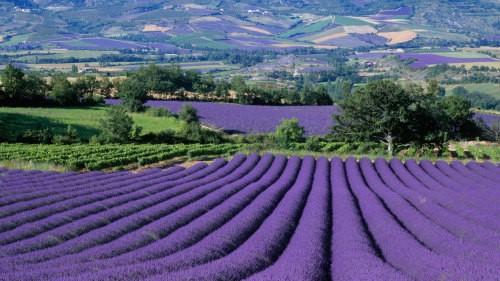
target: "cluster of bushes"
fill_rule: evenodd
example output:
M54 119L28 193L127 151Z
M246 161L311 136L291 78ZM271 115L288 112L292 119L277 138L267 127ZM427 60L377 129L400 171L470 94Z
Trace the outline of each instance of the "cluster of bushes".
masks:
M54 134L52 130L48 128L30 129L23 132L19 135L16 140L20 143L39 144L71 144L80 143L81 141L78 136L77 130L70 126L68 126L64 134Z
M105 79L101 81L92 76L84 76L80 77L72 84L65 75L55 75L51 77L48 82L36 74L29 73L25 73L20 69L8 64L0 76L0 105L15 106L67 106L90 105L100 104L104 102L103 97L109 95L112 90L113 86L109 80Z

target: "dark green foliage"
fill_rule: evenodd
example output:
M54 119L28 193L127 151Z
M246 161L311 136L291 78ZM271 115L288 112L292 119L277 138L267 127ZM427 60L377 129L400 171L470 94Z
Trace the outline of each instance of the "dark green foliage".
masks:
M132 112L136 112L140 111L144 109L144 103L148 98L148 92L145 81L137 77L131 77L122 82L119 87L119 95L122 100L122 105L130 111Z
M279 146L284 148L288 147L291 143L302 142L305 140L305 133L304 128L299 125L298 119L294 118L282 120L280 124L276 128L275 134L276 142Z
M53 135L52 131L48 128L44 128L42 129L31 129L24 132L20 135L18 136L17 141L18 142L22 143L41 144L51 144L53 141L54 136Z
M199 123L199 118L197 114L197 111L192 105L188 104L184 104L181 109L178 113L178 115L179 119L189 124L194 123Z
M472 118L472 113L470 109L470 104L459 98L439 97L435 91L424 91L420 86L410 85L405 88L393 82L384 80L371 82L364 87L360 88L340 103L343 114L334 117L337 122L333 129L334 133L341 139L347 141L381 141L386 143L390 154L396 149L395 145L412 143L418 146L428 145L442 147L448 139L472 138L480 133Z
M146 114L147 114L154 117L170 117L174 116L174 114L164 108L152 107L148 107L146 110Z
M58 144L70 144L79 143L80 141L79 136L78 138L78 133L75 128L74 128L71 126L69 124L64 135L58 135L54 136L53 141L53 143Z
M51 98L56 104L60 105L71 106L78 105L80 101L79 98L78 93L72 86L65 76L60 75L52 77L51 86L52 89L50 93Z
M133 136L134 123L131 117L127 113L127 111L122 107L115 106L110 108L107 112L105 117L100 120L100 125L101 133L98 138L98 142L109 143L126 143L131 141Z

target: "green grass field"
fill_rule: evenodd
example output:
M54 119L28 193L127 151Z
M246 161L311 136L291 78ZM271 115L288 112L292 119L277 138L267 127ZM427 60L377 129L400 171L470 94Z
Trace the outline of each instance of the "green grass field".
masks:
M374 25L374 24L363 20L350 17L340 16L336 15L335 18L334 23L339 25L348 26L353 26L370 25Z
M486 94L487 94L498 99L500 99L500 86L499 84L489 83L478 83L474 84L469 84L447 85L446 88L446 93L451 95L451 91L455 88L459 86L460 86L464 87L467 91L472 92L480 92Z
M24 131L29 129L46 128L51 128L55 134L64 133L68 125L72 126L78 131L80 138L85 140L99 133L98 125L100 119L104 117L106 106L98 106L94 107L58 108L46 108L0 107L0 119L7 134L6 136L7 140L14 141L19 134ZM180 128L180 121L172 117L155 117L143 113L131 114L136 125L143 127L143 133L158 132L168 129L177 130Z
M296 35L303 34L307 34L321 31L322 30L331 23L331 19L328 18L311 24L305 25L300 25L286 32L279 35L279 37L284 38L289 38Z

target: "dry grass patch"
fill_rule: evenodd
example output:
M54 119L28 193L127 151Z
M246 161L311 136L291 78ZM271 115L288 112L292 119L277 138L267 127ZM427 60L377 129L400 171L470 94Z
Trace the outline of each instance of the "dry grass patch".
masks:
M391 45L407 42L412 40L416 38L418 34L414 31L410 30L405 30L407 31L387 32L381 32L377 34L389 40L388 44Z

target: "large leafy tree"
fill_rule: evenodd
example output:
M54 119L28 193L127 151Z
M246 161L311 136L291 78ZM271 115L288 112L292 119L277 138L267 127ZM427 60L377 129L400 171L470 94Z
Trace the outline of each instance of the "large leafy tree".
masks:
M434 91L435 87L432 87L426 91L420 86L414 85L403 87L391 81L381 80L369 83L352 94L348 95L340 104L342 110L342 114L335 116L336 124L333 128L334 133L339 137L347 141L381 141L387 144L388 152L392 154L396 144L409 144L442 146L449 139L455 139L465 137L471 137L479 133L472 118L472 114L468 103L462 99L453 97L440 97L438 92Z
M119 95L122 100L123 105L130 111L135 112L143 110L144 106L144 102L148 99L148 90L146 87L146 83L142 80L135 77L131 77L122 82L119 86Z
M73 105L79 105L80 101L78 94L73 87L66 77L62 75L58 75L53 77L52 76L51 87L52 89L50 94L53 99L57 104L66 106Z
M13 101L20 100L25 91L26 87L25 74L21 69L17 68L10 64L8 64L5 68L0 77L1 82L3 90L4 100L9 101Z

